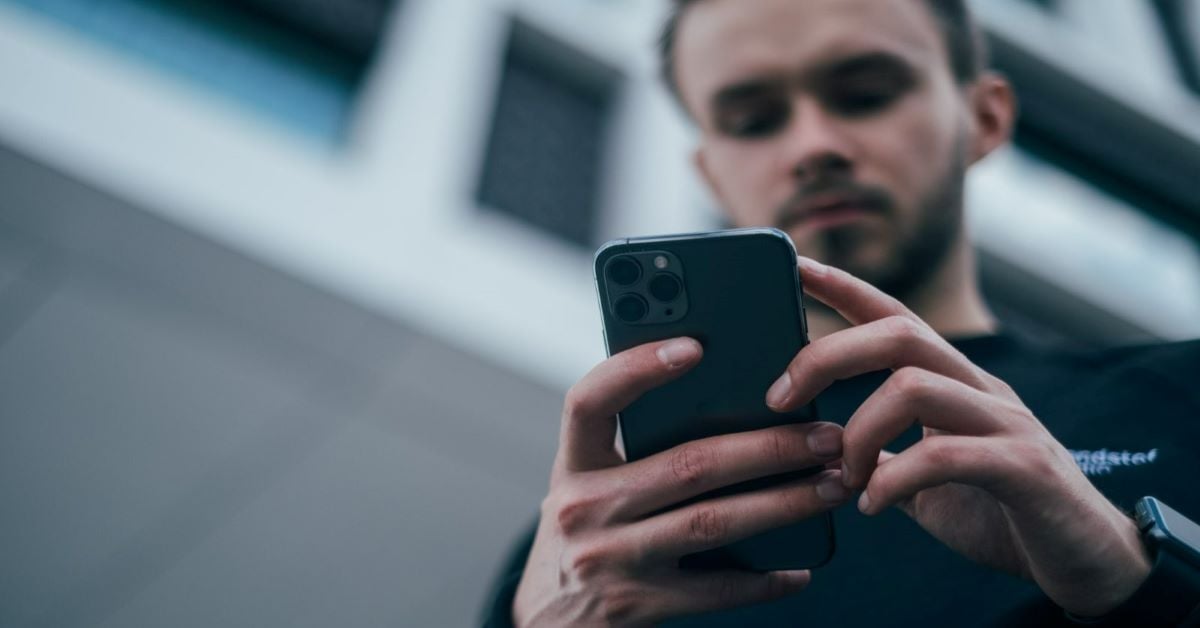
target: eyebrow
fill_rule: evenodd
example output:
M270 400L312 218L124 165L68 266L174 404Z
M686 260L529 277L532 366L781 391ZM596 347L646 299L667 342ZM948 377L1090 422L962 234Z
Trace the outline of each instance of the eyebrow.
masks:
M814 71L814 78L818 81L833 79L843 76L876 71L904 72L910 74L916 74L916 67L903 57L892 53L877 51L842 59Z
M763 94L780 92L787 79L781 75L774 77L758 77L732 84L719 89L711 98L711 106L713 110L718 110L741 101L763 95Z
M811 70L799 78L799 84L817 84L847 76L877 71L916 74L916 67L903 57L893 53L880 51L873 51L839 59ZM789 80L783 75L765 75L744 80L722 87L714 93L710 100L710 107L714 110L766 93L778 92Z

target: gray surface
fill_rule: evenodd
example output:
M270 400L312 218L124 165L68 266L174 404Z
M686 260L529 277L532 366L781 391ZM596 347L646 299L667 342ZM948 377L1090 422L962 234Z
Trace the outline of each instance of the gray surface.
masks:
M0 527L0 626L282 626L469 625L476 619L489 580L509 542L537 508L556 438L559 395L226 250L9 152L0 150Z

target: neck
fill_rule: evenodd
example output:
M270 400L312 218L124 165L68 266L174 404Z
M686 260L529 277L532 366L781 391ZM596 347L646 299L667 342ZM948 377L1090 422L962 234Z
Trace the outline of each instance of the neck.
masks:
M998 325L982 296L979 286L974 255L964 234L933 274L914 291L902 299L903 303L943 337L959 337L994 333ZM849 323L832 310L810 299L807 304L809 332L813 340L850 327Z

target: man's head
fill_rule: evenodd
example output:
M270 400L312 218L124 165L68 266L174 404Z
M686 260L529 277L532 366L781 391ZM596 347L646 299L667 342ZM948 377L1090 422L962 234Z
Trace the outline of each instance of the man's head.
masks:
M674 0L674 12L663 36L663 77L701 129L695 164L734 223L741 226L775 225L788 231L802 253L846 269L902 298L937 270L962 238L962 183L966 168L1009 138L1014 106L1007 83L984 70L984 51L963 0Z

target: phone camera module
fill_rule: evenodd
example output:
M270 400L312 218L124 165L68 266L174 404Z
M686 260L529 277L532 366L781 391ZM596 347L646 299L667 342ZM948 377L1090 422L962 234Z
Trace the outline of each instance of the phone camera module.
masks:
M617 316L620 320L626 323L636 323L642 320L647 314L649 310L648 305L644 299L637 295L633 294L628 294L621 297L615 302L614 309Z
M627 256L623 256L614 259L608 264L607 273L610 280L614 283L621 286L630 286L640 279L642 272L640 263L633 258Z
M678 297L682 290L682 285L679 279L674 275L667 273L660 273L651 279L648 288L651 295L656 299L665 303L672 302Z

